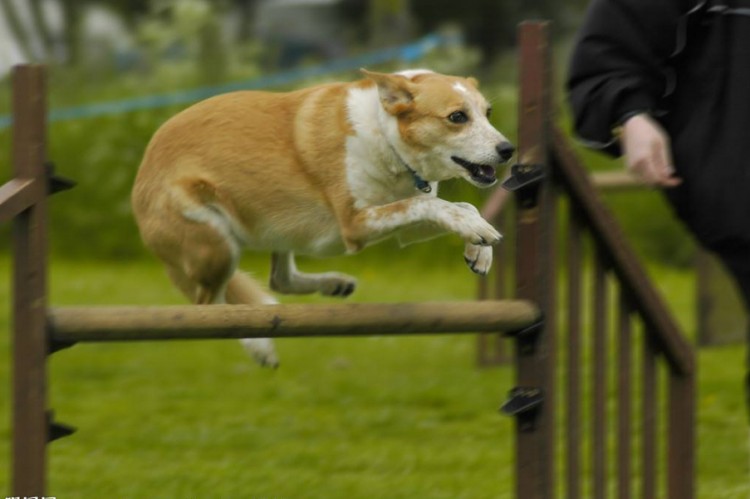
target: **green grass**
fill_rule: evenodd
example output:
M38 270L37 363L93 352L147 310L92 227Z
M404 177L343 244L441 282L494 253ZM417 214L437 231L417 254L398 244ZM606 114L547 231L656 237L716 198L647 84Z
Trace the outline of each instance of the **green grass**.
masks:
M478 371L473 368L473 338L445 337L285 340L277 342L283 365L277 372L260 369L250 362L236 342L183 342L119 345L81 345L56 355L51 362L51 404L60 420L79 426L77 435L51 445L50 493L66 497L215 497L501 497L510 485L510 422L497 414L497 408L510 384L509 371ZM80 303L179 303L183 301L171 290L159 267L149 264L107 264L58 262L51 269L52 302L57 305ZM361 278L357 300L401 300L417 297L421 287L408 268L367 265L367 256L334 265ZM432 299L470 298L475 282L459 256L456 268L417 268L427 284L420 295ZM1 457L7 456L7 428L3 419ZM6 465L0 469L0 490L6 489ZM2 350L7 353L7 335L2 335ZM7 415L8 401L3 399L2 412ZM326 263L310 262L314 267L326 267Z
M108 345L79 345L55 355L51 362L50 400L59 420L79 427L78 434L50 445L50 494L61 498L140 497L178 498L197 497L226 498L495 498L512 497L512 421L498 415L497 408L513 382L511 368L479 370L474 366L474 339L471 335L394 338L278 340L282 367L275 372L255 367L235 341L181 342ZM739 382L743 363L742 347L725 347L700 352L699 474L700 498L746 498L750 492L748 481L747 431ZM432 266L420 260L424 252L408 249L386 263L367 254L346 259L302 262L302 269L336 269L354 274L361 280L355 301L447 300L472 298L475 282L457 253L456 261ZM183 303L154 262L123 263L54 261L51 268L51 304L160 304ZM652 269L684 327L692 328L692 278L688 272L658 269ZM0 491L8 491L9 399L3 395L0 403ZM249 260L244 267L267 275L266 260ZM8 282L10 262L0 258L0 279ZM0 334L0 355L8 359L8 334ZM0 363L0 382L8 387L8 362ZM7 331L7 306L0 310L0 331ZM8 288L0 287L0 302L8 303Z

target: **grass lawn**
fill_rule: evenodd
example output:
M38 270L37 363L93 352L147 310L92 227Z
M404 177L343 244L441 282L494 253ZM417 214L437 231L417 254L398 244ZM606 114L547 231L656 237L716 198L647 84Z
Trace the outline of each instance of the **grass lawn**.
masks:
M147 343L112 345L80 345L55 355L51 362L50 400L59 420L79 428L78 434L50 445L50 494L62 499L115 497L120 498L495 498L512 497L512 421L497 414L497 409L513 382L510 368L479 370L474 366L474 336L432 336L397 338L278 340L282 366L276 372L255 367L235 341ZM749 497L747 435L740 383L744 350L738 346L705 350L700 354L699 435L699 486L702 499ZM472 298L476 282L457 253L456 263L431 267L408 250L388 264L365 254L347 259L300 263L302 269L337 269L357 275L361 286L351 299L358 301L447 300ZM54 261L51 270L52 304L163 304L184 302L171 288L160 267L150 262L123 263ZM692 277L687 273L657 269L658 281L684 327L693 328ZM8 491L9 405L6 388L0 393L0 491ZM0 310L0 356L8 360L8 305ZM9 282L10 262L0 257L0 281ZM8 387L9 364L0 361L0 383ZM7 283L0 287L0 303L9 303ZM268 270L264 258L256 268L263 277ZM248 270L259 261L248 259Z

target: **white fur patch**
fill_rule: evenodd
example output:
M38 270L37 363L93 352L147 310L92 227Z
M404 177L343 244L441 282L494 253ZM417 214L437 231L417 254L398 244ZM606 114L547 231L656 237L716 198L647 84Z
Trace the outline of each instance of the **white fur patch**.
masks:
M381 106L376 86L367 88L352 88L349 92L347 103L348 118L355 133L347 138L346 147L346 170L349 189L355 200L355 207L359 209L370 206L383 204L414 195L415 191L413 178L399 161L389 143L394 140L398 140L398 128L394 118L386 115ZM388 138L388 134L396 136Z
M416 76L423 74L433 74L434 72L430 70L424 69L412 69L408 70L404 70L396 73L405 77L408 79L412 79Z
M455 82L457 83L454 83L453 88L457 91L461 93L468 94L468 90L464 85L459 82Z
M182 215L187 219L199 223L205 224L213 228L220 235L224 238L233 255L234 260L239 259L240 247L246 244L248 237L243 228L219 205L212 204L210 205L199 205L184 209Z

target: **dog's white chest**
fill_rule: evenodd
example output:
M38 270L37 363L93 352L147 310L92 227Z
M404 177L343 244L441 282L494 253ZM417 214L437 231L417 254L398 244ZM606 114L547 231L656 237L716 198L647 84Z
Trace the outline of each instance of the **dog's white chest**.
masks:
M348 114L354 133L347 138L345 159L347 184L358 209L370 206L381 205L418 194L413 177L405 165L399 161L382 129L378 116L380 105L376 88L356 88L351 90L347 102Z

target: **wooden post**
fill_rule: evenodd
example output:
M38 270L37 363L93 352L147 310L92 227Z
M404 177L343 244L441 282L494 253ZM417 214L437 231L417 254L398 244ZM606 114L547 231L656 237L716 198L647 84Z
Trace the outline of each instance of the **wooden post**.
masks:
M46 224L47 220L46 203L47 185L45 167L45 136L46 116L45 93L45 74L42 66L17 66L13 74L13 123L12 160L15 178L31 180L39 190L37 200L15 218L13 229L13 387L12 496L43 496L45 491L46 453L48 426L46 408L46 365L47 345L46 322L46 259L47 243Z
M553 285L543 282L549 262L545 251L547 234L544 220L549 208L548 188L550 181L547 157L550 110L550 64L548 34L549 22L528 22L521 24L519 34L521 51L519 113L519 158L522 165L541 165L547 176L539 193L529 195L520 190L517 194L516 298L539 302L546 314L550 304L548 292ZM554 391L550 381L554 366L552 336L545 329L531 351L518 342L516 356L517 386L541 389L543 400L533 427L518 422L516 430L516 497L520 499L544 499L554 497ZM545 317L545 328L555 320Z
M510 281L510 270L512 263L509 252L509 246L512 240L505 239L504 241L493 247L493 261L494 268L490 275L478 277L478 300L485 300L492 299L499 300L505 299L508 295L507 285ZM508 342L500 332L493 333L480 333L477 337L477 366L482 367L492 367L509 364L511 360ZM510 192L499 186L481 212L482 216L496 227L499 231L507 236L508 222L511 218L508 210L502 210L510 198Z
M669 373L668 427L668 464L667 475L668 499L693 499L696 493L695 486L695 471L696 381L697 377L695 372L688 376L673 370Z

